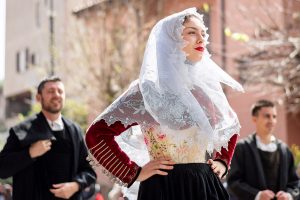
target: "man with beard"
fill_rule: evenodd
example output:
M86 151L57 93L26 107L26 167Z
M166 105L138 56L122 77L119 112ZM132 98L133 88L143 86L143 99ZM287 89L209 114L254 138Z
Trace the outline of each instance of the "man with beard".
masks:
M232 161L231 168L227 178L229 191L240 200L271 200L275 199L280 200L296 200L299 196L299 190L298 186L299 180L296 174L293 156L287 145L274 136L274 129L277 122L277 113L276 108L273 102L266 100L258 100L252 107L252 120L256 128L256 132L250 135L246 138L238 142Z
M13 199L16 200L40 200L67 199L78 200L82 199L82 191L87 187L95 183L96 175L86 159L88 153L82 135L81 129L75 124L61 115L61 111L64 105L65 97L65 90L62 81L57 77L51 77L43 80L39 83L36 99L41 105L41 112L10 129L10 134L4 147L0 154L0 178L5 178L13 176Z

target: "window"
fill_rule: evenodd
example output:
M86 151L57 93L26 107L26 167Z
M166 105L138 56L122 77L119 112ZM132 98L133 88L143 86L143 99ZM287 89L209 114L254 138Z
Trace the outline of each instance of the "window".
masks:
M20 54L18 51L16 54L16 71L19 72L20 72Z
M19 73L25 72L29 67L29 49L26 48L26 50L22 50L17 52L16 55L16 71Z
M35 20L37 28L40 28L41 23L40 18L40 3L38 2L36 2L35 7Z
M18 68L20 73L24 72L26 69L26 55L24 50L23 50L19 52L20 56L19 54L19 66Z
M32 65L36 65L36 57L34 53L32 54L31 55L31 63Z
M28 70L29 69L30 61L30 53L28 48L26 48L25 51L25 70Z

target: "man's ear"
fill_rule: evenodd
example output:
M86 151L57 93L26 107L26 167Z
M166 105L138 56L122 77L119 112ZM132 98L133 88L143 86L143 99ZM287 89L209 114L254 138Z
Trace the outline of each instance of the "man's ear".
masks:
M257 119L257 117L256 116L252 116L252 122L255 123L256 123Z
M41 102L41 94L36 94L36 100L37 102Z

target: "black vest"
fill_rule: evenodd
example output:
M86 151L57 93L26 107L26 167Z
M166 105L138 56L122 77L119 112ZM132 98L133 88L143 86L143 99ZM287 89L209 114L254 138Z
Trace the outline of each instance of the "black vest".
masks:
M280 154L278 150L278 149L274 152L269 152L258 149L262 164L264 172L267 188L271 190L275 193L277 193L279 190L279 179L278 181L279 175L279 170Z
M45 200L49 200L60 199L53 196L53 194L48 189L53 188L53 184L68 182L72 181L72 174L71 176L72 168L72 164L74 159L73 156L73 148L70 133L65 129L61 131L52 131L52 133L56 138L56 140L52 141L51 149L38 159L39 166L42 171L43 176L41 180L43 180L41 184L43 184L45 189L41 194Z

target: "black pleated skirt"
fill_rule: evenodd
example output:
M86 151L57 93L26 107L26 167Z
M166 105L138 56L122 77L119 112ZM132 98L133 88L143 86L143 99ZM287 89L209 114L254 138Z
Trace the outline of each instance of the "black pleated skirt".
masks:
M138 196L138 200L228 200L229 196L226 190L217 176L213 172L208 164L202 163L190 163L188 164L178 164L174 165L174 169L169 171L167 176L155 175L144 181L140 183L140 186Z

